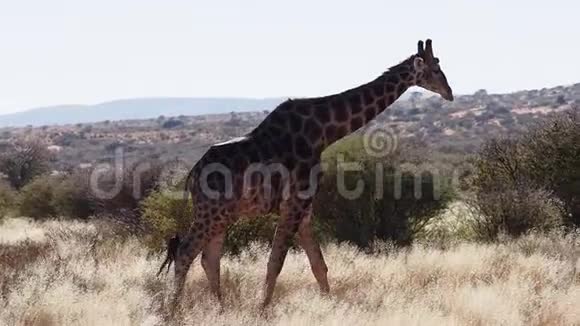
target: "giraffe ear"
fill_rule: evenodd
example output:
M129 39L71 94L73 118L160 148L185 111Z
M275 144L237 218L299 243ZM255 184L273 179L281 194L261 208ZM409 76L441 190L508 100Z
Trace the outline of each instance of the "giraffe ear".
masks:
M415 57L413 64L414 64L414 68L417 72L421 72L423 71L425 67L425 63L423 59L420 57Z

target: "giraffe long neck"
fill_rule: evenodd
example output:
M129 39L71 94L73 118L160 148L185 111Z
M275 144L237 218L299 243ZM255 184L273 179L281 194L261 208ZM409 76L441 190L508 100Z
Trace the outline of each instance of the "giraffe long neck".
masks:
M328 97L326 103L314 103L314 117L321 125L323 132L318 143L320 152L336 141L357 130L368 123L394 102L410 87L416 84L418 77L413 67L413 56L399 64L393 67L376 79L366 84L339 94ZM322 115L327 109L332 117L328 122L323 119L317 119L317 116Z
M260 150L275 153L279 156L288 156L306 160L319 157L323 150L336 141L357 130L367 124L396 100L411 86L415 85L423 77L413 69L413 62L415 55L393 67L376 79L366 84L338 94L324 97L289 100L281 104L256 128L249 134L261 144L265 144ZM285 153L286 148L293 148L293 153ZM270 150L268 143L272 146Z

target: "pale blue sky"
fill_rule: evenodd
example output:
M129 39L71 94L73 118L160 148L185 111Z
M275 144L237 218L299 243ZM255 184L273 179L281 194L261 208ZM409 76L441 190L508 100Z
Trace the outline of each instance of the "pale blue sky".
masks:
M60 104L89 104L121 98L165 96L233 96L256 97L287 96L316 96L336 92L370 80L387 68L415 52L417 39L430 37L455 93L470 93L483 87L494 93L580 82L580 3L571 0L533 1L457 1L451 0L379 1L317 1L297 0L284 2L266 1L104 0L94 1L70 0L0 0L0 114L40 106Z

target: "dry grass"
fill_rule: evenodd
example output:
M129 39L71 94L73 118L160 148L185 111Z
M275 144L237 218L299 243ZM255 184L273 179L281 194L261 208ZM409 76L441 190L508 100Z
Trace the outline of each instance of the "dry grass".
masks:
M407 250L378 255L364 254L349 246L331 245L324 249L330 270L332 293L329 297L320 296L303 252L290 253L278 282L273 305L262 315L258 309L268 249L258 246L248 248L239 258L227 257L222 260L222 275L225 304L222 310L209 294L204 274L198 263L190 274L182 307L176 320L176 324L201 325L370 325L376 324L455 325L531 325L580 324L580 280L576 274L576 247L579 243L575 237L528 236L522 239L493 245L460 244L444 251L420 246ZM171 277L159 279L153 277L162 257L149 254L137 239L110 238L111 233L102 227L74 222L49 222L42 224L12 220L24 228L19 232L12 226L11 237L0 235L0 325L168 325L167 312ZM26 230L40 229L40 235Z

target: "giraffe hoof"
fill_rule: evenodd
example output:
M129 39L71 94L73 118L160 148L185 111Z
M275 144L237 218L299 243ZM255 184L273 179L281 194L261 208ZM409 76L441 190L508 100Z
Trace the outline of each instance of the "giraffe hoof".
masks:
M260 308L261 311L265 311L267 309L270 304L270 301L272 300L264 300L261 305Z
M271 312L268 308L269 304L266 304L266 306L263 302L260 306L258 313L259 316L264 319L268 319L270 316Z

